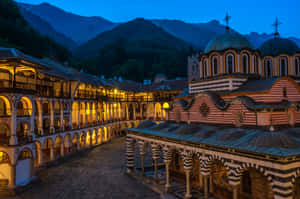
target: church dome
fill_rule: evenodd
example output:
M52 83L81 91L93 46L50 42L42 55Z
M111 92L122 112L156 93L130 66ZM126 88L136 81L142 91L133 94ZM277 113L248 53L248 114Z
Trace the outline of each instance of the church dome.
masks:
M280 38L274 38L265 42L259 47L259 51L260 51L262 56L276 56L280 54L287 54L291 55L295 53L300 52L299 48L296 43L288 39Z
M252 45L246 37L238 33L232 32L226 32L225 34L219 35L214 39L209 42L206 47L204 51L205 54L209 53L213 51L222 51L228 49L239 49L237 50L246 49L253 49L253 47Z

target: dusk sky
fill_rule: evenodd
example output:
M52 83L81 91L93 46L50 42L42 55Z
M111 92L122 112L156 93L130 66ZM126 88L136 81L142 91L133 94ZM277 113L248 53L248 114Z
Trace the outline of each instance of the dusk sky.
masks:
M218 0L213 1L193 0L83 0L16 0L19 2L38 4L43 2L47 2L58 7L70 12L84 16L100 16L114 22L123 22L131 20L138 17L142 17L148 19L177 19L189 22L206 22L217 18L222 24L226 11L232 16L231 27L242 33L256 32L263 33L261 32L271 33L275 31L271 24L274 23L276 16L283 23L278 30L282 36L293 36L300 37L300 0L255 0L248 1Z

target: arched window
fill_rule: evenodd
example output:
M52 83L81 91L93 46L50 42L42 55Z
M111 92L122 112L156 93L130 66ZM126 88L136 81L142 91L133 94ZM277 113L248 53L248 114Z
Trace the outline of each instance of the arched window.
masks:
M203 65L203 76L202 74L203 78L206 78L208 75L208 67L207 60L204 60Z
M249 62L248 55L247 54L243 54L242 57L242 69L243 71L242 72L246 74L249 73Z
M294 75L296 76L300 76L300 58L299 57L295 57L295 63L294 67L295 73Z
M254 55L254 73L257 74L258 74L258 60L256 55Z
M266 78L271 78L272 76L272 60L270 59L266 59L264 63L264 74Z
M230 54L226 56L226 71L228 74L232 74L234 71L234 56L231 54Z
M281 57L280 60L280 76L287 76L288 75L287 64L287 58L285 57Z
M213 75L217 75L219 73L218 70L218 59L215 55L212 59L212 67Z

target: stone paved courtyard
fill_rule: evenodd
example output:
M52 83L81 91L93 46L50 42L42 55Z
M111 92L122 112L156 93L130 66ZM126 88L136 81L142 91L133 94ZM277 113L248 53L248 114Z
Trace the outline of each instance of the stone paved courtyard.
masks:
M124 160L125 156L124 149L124 144L125 138L117 138L110 143L100 146L88 151L80 153L66 159L60 164L41 171L37 174L41 180L34 184L31 188L24 192L19 194L13 198L20 199L91 199L156 199L161 197L158 194L146 187L124 173Z

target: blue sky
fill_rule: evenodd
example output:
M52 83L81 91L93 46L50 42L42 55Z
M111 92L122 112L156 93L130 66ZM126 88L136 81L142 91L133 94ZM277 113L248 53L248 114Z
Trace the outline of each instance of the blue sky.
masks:
M271 33L275 29L271 26L277 16L282 23L279 29L280 34L285 37L290 36L300 37L300 0L251 0L247 1L243 0L217 0L213 1L193 0L83 0L16 0L19 2L38 4L43 2L47 2L58 7L70 12L84 16L100 16L114 22L123 22L131 20L138 17L143 17L147 19L177 19L189 22L205 22L216 19L224 23L223 19L227 11L233 17L230 23L231 27L242 33L256 32L263 33L261 32Z

